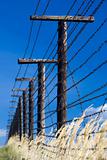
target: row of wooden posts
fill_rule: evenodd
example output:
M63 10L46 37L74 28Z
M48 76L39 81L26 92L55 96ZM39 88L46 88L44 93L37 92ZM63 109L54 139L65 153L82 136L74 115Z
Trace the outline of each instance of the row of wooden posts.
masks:
M14 94L15 98L17 96L18 98L18 105L16 109L16 111L14 115L13 120L11 124L9 134L9 139L11 136L18 135L19 135L21 141L22 134L25 138L25 136L29 136L32 140L33 138L33 117L34 101L33 95L34 93L34 82L33 78L32 80L28 78L24 78L21 80L29 80L29 91L25 90L27 89L21 90L19 90L23 92L22 96L15 95ZM27 100L29 104L29 114L27 117ZM29 127L29 132L27 132L27 131ZM20 80L18 77L17 80ZM29 92L29 94L26 93ZM28 96L26 95L29 95L29 98ZM26 98L28 97L28 99ZM29 118L29 122L28 120Z
M42 119L45 119L45 109L44 111L45 105L44 107L45 101L45 64L48 63L57 63L58 71L57 96L57 129L60 129L62 126L66 121L66 88L67 90L66 81L67 61L66 55L67 49L67 25L66 21L83 22L93 22L94 20L93 16L85 17L78 16L73 17L69 16L66 17L62 16L44 16L40 17L36 16L32 16L30 20L43 20L58 21L58 48L57 55L58 53L58 58L57 60L53 59L52 60L48 59L19 59L18 62L20 64L37 64L38 66L38 86L37 115L37 134L42 134L46 132L44 131L45 125L45 121ZM29 91L28 95L27 94L27 90L25 89L16 89L17 91L21 91L23 92L22 96L14 95L12 96L16 96L19 98L17 107L11 123L8 138L9 138L14 135L19 135L21 141L22 134L24 136L28 136L31 140L35 137L33 137L34 129L34 91L35 93L34 86L34 81L36 81L32 78L18 78L15 80L20 81L24 81L28 80L29 82ZM28 113L28 117L27 114L27 96L28 96Z

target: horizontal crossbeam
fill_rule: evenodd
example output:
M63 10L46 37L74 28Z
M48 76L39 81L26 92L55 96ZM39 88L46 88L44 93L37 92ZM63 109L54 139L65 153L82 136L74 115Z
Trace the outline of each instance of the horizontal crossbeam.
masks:
M36 20L51 21L61 21L76 22L91 22L89 23L94 22L94 17L92 16L39 16L33 15L35 16L30 16L30 20Z
M26 91L28 89L24 88L22 89L20 88L16 88L11 90L14 92L15 91Z
M14 100L10 101L10 103L16 103L18 101L12 101Z
M51 59L53 60L45 59L18 59L18 64L29 64L42 63L57 63L57 60Z
M7 113L10 114L10 115L15 113L14 112L14 110L13 112L12 110Z
M17 78L14 80L19 81L31 81L36 79L34 78L27 78L21 77L23 78Z
M9 107L13 109L14 107L16 110L17 106L11 106Z
M13 97L21 97L21 95L10 95Z

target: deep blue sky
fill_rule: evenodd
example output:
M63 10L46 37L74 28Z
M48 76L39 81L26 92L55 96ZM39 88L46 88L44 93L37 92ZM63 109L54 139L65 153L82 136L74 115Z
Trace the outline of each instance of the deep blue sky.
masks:
M0 73L1 71L0 78L0 91L1 89L0 96L0 104L1 108L0 115L0 128L1 128L5 129L7 124L8 112L9 102L11 99L10 97L11 93L11 89L13 86L14 79L18 68L17 62L17 58L22 55L25 49L26 40L28 32L29 24L30 26L29 19L29 15L33 12L34 8L35 4L36 5L34 0L27 1L23 0L24 1L19 0L15 1L13 0L7 1L9 0L2 0L0 3L0 19L1 23L0 28L0 61L1 59L0 68ZM0 146L2 143L2 138L0 138Z
M0 68L0 104L1 108L0 115L0 129L6 129L9 108L10 104L9 102L11 99L11 91L18 68L17 60L19 57L23 57L27 41L30 25L29 16L33 14L37 1L33 0L15 0L17 1L12 0L8 1L9 0L1 0L0 5L0 61L1 59ZM41 29L40 35L36 46L34 52L33 57L37 58L41 58L46 50L46 49L53 34L57 28L57 23L43 22ZM77 42L69 51L68 60L73 55L70 53L75 53L76 49L78 49L91 33L95 31L95 29L102 23L105 18L107 14L107 0L95 16L95 22L89 25L85 31L80 37ZM87 47L81 54L83 54L83 56L77 58L75 62L71 64L71 68L75 68L79 61L82 62L86 58L88 54L95 50L100 43L107 39L107 23L99 34L96 37ZM65 15L71 4L72 0L67 1L65 0L52 0L47 11L47 14L53 15ZM93 77L96 81L92 83L92 80L86 82L79 86L81 91L83 91L81 94L83 95L93 88L96 88L102 84L106 81L106 67L102 72ZM89 66L85 67L83 71L75 76L75 79L78 80L87 72L88 73L92 67L93 68L107 57L106 51L107 47L102 50L102 54L97 57L91 62ZM32 44L36 35L36 32L38 29L39 22L35 22L34 28L33 29L33 33L30 46L28 52L27 57L29 57L29 53L31 52ZM38 15L41 15L46 4L46 0L42 0L38 11ZM79 1L73 9L71 15L75 14L75 12L79 5L81 1ZM0 140L0 145L4 144L5 138L1 137ZM33 73L29 72L29 76L34 73L34 65L33 67ZM92 12L93 8L89 11L89 15ZM74 99L75 94L71 95ZM99 102L101 103L96 105L101 105L102 101ZM22 70L21 76L24 70ZM99 2L97 1L95 5ZM72 40L70 39L68 43ZM73 40L73 37L75 34L72 37ZM70 85L70 80L69 83Z

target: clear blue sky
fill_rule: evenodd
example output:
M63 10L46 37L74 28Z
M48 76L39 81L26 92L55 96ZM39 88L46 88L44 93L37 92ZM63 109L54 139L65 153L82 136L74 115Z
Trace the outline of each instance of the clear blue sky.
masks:
M13 86L14 79L17 71L18 70L17 59L18 57L22 56L25 49L27 36L28 36L28 31L30 23L29 20L29 16L33 11L36 5L34 0L27 1L23 0L24 1L19 0L15 1L13 0L7 1L9 0L2 0L0 3L0 19L1 23L0 28L0 61L1 59L0 68L0 73L1 71L0 78L0 91L1 89L0 96L0 104L1 108L0 115L0 128L2 129L6 129L7 122L8 116L8 109L10 105L9 102L11 99L10 94L11 96L11 89ZM1 137L0 140L0 146L3 142L4 144L4 138Z
M0 5L0 62L1 60L0 67L0 105L1 109L0 114L0 129L6 130L6 128L10 103L9 102L11 99L11 90L13 86L14 80L19 67L17 63L17 58L23 57L28 37L29 30L31 22L30 23L29 16L33 14L35 7L37 3L37 0L15 0L17 1L12 0L8 1L9 0L1 0ZM57 28L57 23L43 22L40 33L38 41L34 51L33 57L37 58L41 58L46 50L47 47L52 36ZM85 31L81 35L77 41L69 51L68 54L68 60L72 55L74 53L90 35L90 34L94 32L98 26L102 23L105 18L107 14L107 0L95 16L95 22L89 25ZM103 28L89 45L82 51L83 56L78 57L75 62L70 65L71 68L78 66L78 62L82 62L86 57L100 45L100 43L107 39L107 23ZM106 67L101 72L91 79L87 81L78 87L81 92L81 96L93 89L96 88L105 82L107 77L105 73L106 73ZM52 0L47 11L47 14L54 15L66 15L67 11L72 3L72 0ZM84 68L85 69L74 76L77 82L87 71L87 73L105 59L107 59L107 47L104 47L100 55L95 58L91 63ZM29 57L29 53L31 52L32 44L36 35L37 29L38 31L38 26L40 22L35 22L33 30L33 34L28 52L27 57ZM37 14L41 15L47 1L46 0L42 0ZM76 5L71 12L71 15L74 15L82 0L76 4ZM5 137L0 137L0 145L3 145L5 141ZM34 66L30 68L33 68L32 74L30 69L28 75L32 75L36 69ZM89 15L97 4L97 1L87 15ZM104 100L101 100L100 103L96 103L97 106L102 104ZM68 42L68 45L75 35L75 33ZM22 76L24 72L24 66L22 72L19 76ZM76 97L73 90L72 98ZM69 79L69 85L71 82ZM69 97L71 94L68 93ZM76 113L77 110L73 112ZM93 80L94 77L95 83ZM91 104L87 104L87 106L89 105Z

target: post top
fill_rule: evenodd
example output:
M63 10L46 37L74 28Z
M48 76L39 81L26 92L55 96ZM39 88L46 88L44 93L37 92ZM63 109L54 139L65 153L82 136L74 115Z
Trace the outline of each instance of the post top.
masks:
M34 16L30 16L30 20L35 20L50 21L61 21L76 22L91 22L89 23L94 22L94 20L95 20L93 16L42 16L32 15Z
M14 94L10 96L13 97L19 97L19 98L23 96L19 95L16 95Z
M16 103L18 101L11 100L10 103Z
M17 78L14 80L19 81L29 81L37 79L35 77L31 78L27 78L23 77L21 78Z
M53 59L52 60L48 59L18 59L18 64L31 64L44 63L57 63L57 60Z
M15 88L11 90L14 92L15 91L26 91L28 89L26 88Z

